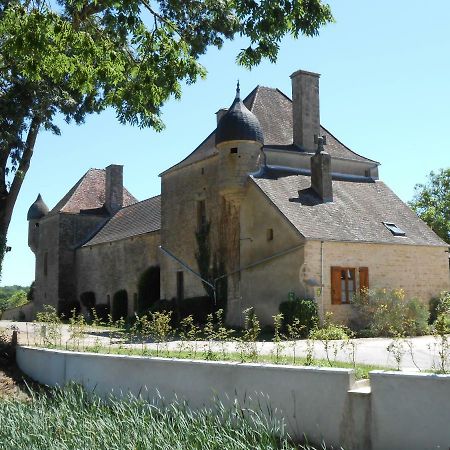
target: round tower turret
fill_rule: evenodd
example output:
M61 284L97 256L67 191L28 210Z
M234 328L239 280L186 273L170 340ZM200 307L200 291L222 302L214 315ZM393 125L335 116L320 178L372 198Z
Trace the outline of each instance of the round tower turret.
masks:
M239 202L244 193L243 189L249 174L257 171L258 161L258 157L264 144L263 130L257 117L245 105L240 97L240 90L238 81L236 92L236 97L227 112L223 114L218 122L215 134L215 145L219 152L219 170L218 181L220 193L231 201Z
M221 118L218 123L215 135L215 143L217 148L223 148L230 144L245 143L254 143L262 147L264 143L263 130L257 117L248 109L240 98L240 88L238 83L236 91L236 96L232 104L226 113Z
M43 200L41 196L41 194L39 194L35 201L30 207L28 211L27 218L28 221L33 220L39 220L43 217L48 214L49 210L47 206Z
M49 213L49 209L43 200L40 194L39 194L36 200L30 207L27 214L27 219L29 223L28 238L28 244L31 250L36 253L39 243L39 221Z

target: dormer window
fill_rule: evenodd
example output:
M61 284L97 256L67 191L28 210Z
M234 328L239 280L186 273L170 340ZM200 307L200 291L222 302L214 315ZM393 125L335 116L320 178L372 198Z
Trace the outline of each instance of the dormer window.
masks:
M238 148L236 147L230 149L230 154L237 154L238 152Z
M406 236L406 232L401 229L393 223L387 222L383 222L383 223L388 230L395 236Z

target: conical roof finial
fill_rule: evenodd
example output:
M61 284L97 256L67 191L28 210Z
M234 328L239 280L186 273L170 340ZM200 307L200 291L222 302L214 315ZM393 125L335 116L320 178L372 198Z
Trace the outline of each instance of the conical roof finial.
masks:
M237 83L236 92L236 99L240 100L240 84L238 79Z

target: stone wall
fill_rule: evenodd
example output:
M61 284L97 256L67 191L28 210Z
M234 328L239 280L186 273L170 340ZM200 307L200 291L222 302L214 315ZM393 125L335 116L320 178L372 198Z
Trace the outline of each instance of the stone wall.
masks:
M128 315L133 315L135 311L135 302L138 291L138 283L140 276L149 266L160 266L160 253L158 247L160 243L160 232L154 232L122 240L79 248L76 253L76 277L77 283L76 290L78 298L84 292L95 292L97 304L105 304L112 301L114 295L118 290L126 289L128 296Z
M354 268L369 267L369 288L405 289L407 299L415 297L427 303L431 297L437 296L444 290L450 290L450 283L448 263L448 254L445 247L439 247L359 243L325 242L322 245L320 241L308 241L305 246L305 277L321 280L321 268L323 264L323 303L319 292L315 294L322 314L326 311L331 311L337 319L346 320L351 313L351 306L347 304L337 305L331 305L331 266L337 266ZM323 263L320 254L323 253ZM357 287L359 282L357 273Z

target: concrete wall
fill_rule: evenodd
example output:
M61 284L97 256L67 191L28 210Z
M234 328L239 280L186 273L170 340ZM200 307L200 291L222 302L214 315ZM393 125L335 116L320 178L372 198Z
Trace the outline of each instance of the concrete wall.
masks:
M331 267L336 266L356 268L363 267L369 267L369 288L404 288L407 298L417 298L425 302L444 291L450 289L450 276L448 266L448 254L443 247L355 243L323 242L323 303L319 292L316 296L319 306L323 305L323 311L331 311L337 319L345 321L351 314L351 305L346 304L336 305L331 305ZM318 280L320 285L322 264L321 257L321 243L317 241L308 241L305 246L305 277ZM357 273L357 287L359 282Z
M106 304L109 296L111 304L114 294L118 291L124 289L128 292L128 315L134 315L134 301L138 291L138 282L142 273L151 266L159 266L160 251L159 253L160 236L159 231L108 243L104 243L78 249L76 253L76 265L77 283L76 290L78 297L84 292L95 292L97 304Z
M289 432L295 439L301 439L304 433L310 441L319 443L323 440L336 448L341 446L347 450L422 450L450 448L450 376L376 371L370 373L370 387L364 382L355 382L352 370L185 360L106 355L17 347L17 362L22 371L38 382L52 386L62 386L71 381L82 384L86 389L105 397L113 391L115 395L140 394L150 399L159 393L168 401L176 396L188 402L193 409L208 405L217 397L227 405L235 399L247 407L259 409L267 405L280 417L284 417Z
M228 404L237 398L242 405L258 409L258 399L264 409L268 403L272 410L286 419L289 432L299 440L305 433L310 440L319 442L323 439L335 446L347 439L347 434L357 430L347 430L342 423L343 418L348 416L348 389L353 386L353 375L350 369L325 369L267 365L197 361L66 352L20 347L17 353L17 361L21 370L37 381L52 386L63 385L70 381L80 383L88 390L95 390L98 395L106 396L112 391L125 395L130 392L136 396L140 393L152 399L159 393L166 401L173 400L175 393L179 399L185 399L193 409L211 404L215 397Z

